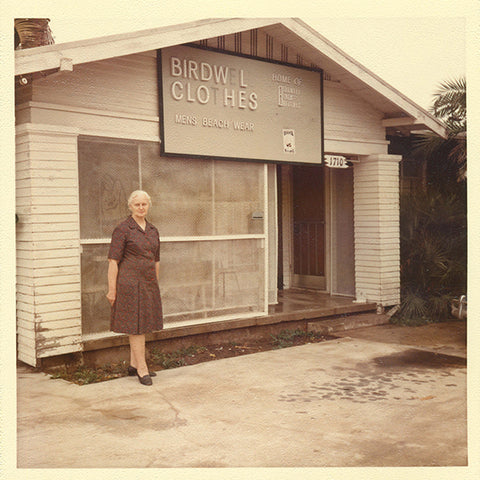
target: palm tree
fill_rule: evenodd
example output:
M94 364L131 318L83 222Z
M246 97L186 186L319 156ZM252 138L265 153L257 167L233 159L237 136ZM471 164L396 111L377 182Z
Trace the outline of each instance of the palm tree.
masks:
M20 18L14 20L15 49L23 49L53 44L54 42L53 36L49 24L50 19L44 18Z

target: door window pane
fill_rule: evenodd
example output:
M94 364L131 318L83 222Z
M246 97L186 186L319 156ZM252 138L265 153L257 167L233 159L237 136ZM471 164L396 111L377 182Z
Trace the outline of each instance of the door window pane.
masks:
M331 169L332 227L332 294L342 294L351 296L355 295L354 239L354 203L353 180L353 168L346 169Z

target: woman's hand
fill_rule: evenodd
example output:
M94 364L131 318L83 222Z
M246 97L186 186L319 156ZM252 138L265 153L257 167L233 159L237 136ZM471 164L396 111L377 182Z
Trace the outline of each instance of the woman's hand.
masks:
M108 292L106 296L112 307L116 299L116 284L118 273L118 261L113 259L109 259L108 272Z
M116 292L113 292L109 291L106 296L111 306L113 306L115 302L116 298Z

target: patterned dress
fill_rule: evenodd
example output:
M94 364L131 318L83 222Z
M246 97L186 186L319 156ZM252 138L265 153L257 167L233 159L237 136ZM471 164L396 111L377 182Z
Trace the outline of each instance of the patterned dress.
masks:
M118 333L135 334L143 334L163 329L162 303L156 274L155 263L159 261L159 252L160 246L158 229L148 222L144 231L131 216L116 227L113 233L108 258L118 261L117 291L116 299L111 311L111 330Z

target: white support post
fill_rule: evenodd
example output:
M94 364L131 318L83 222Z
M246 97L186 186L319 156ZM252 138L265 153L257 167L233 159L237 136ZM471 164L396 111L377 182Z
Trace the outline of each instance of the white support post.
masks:
M355 239L355 265L356 301L360 301L375 302L382 307L399 304L400 300L400 212L399 189L399 163L402 156L379 154L361 158L361 162L354 165L354 217Z
M17 226L17 323L19 360L36 367L40 358L82 350L81 335L80 231L79 225L77 129L35 124L22 124L17 127L16 168L16 212L19 218Z

